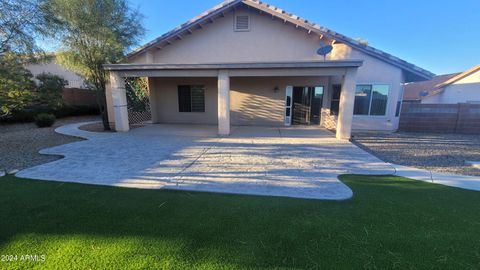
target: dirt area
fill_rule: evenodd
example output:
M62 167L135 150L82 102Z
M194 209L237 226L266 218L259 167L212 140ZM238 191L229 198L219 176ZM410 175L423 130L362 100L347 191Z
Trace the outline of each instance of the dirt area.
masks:
M430 170L438 172L480 176L480 169L465 165L465 161L480 161L480 136L476 135L447 134L415 133L358 133L353 136L352 142L381 159L387 162Z
M53 127L45 128L39 128L33 123L10 124L0 125L0 170L5 170L9 171L15 169L22 169L56 160L61 157L42 155L37 152L42 149L55 146L73 142L80 141L81 139L56 133L54 129L65 124L100 120L99 116L86 116L82 117L70 117L57 120Z

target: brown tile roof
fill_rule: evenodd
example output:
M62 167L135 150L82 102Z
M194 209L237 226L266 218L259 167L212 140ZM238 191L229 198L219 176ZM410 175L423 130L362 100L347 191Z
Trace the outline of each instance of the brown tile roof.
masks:
M435 77L430 80L411 83L405 85L404 94L403 100L408 101L417 101L421 99L426 96L430 96L435 94L434 92L438 89L437 86L444 83L453 78L463 73L454 73L452 74L441 75ZM422 92L425 91L425 93L422 98Z

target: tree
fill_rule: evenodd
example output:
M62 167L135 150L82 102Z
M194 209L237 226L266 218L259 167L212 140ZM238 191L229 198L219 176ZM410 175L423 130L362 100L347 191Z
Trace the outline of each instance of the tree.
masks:
M28 106L32 99L35 88L35 85L32 79L32 75L28 70L24 68L23 64L20 60L20 58L10 53L1 56L2 61L0 61L0 118L10 115L12 112L21 110Z
M46 33L47 29L47 24L43 11L40 7L44 5L44 0L0 0L0 57L9 52L13 52L19 54L29 54L38 50L35 40Z
M105 90L108 79L108 74L103 68L103 64L115 63L122 59L126 52L139 42L144 33L144 29L141 22L142 17L138 11L131 8L126 0L47 0L43 8L50 19L50 27L53 31L53 35L61 39L62 47L58 58L61 64L85 77L91 88L97 91L99 99L99 105L105 129L109 129L106 103Z

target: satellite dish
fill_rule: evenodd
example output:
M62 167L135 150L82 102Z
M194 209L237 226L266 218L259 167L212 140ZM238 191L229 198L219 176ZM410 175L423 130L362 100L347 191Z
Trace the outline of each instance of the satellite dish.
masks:
M429 94L427 90L424 90L419 93L420 97L425 97L429 95L427 94Z
M317 54L324 56L325 56L330 53L333 49L334 48L330 45L329 45L322 47L317 50Z
M317 54L323 56L324 56L324 59L328 53L329 54L333 49L333 46L329 45L326 45L323 41L319 43L321 47L317 50Z

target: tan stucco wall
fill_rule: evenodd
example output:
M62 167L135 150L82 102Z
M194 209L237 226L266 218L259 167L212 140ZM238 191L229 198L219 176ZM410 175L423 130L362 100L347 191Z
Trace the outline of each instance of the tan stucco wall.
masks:
M352 49L345 45L340 44L334 46L337 53L332 55L338 57L342 57L354 59L364 59L364 64L358 69L357 78L357 84L388 84L390 89L387 107L387 112L385 116L364 116L354 115L353 126L353 130L398 130L399 118L395 116L397 102L402 96L404 78L403 71L398 68L373 57ZM331 83L340 83L341 78L333 78Z
M171 45L165 47L161 50L152 49L151 54L154 63L197 63L252 62L296 61L323 60L323 57L316 54L320 40L319 36L302 29L265 15L260 15L258 11L248 10L237 10L236 13L249 14L251 19L251 32L234 32L234 13L229 13L223 18L219 18L210 24L204 25L203 29L195 30L192 35L183 36L182 40L173 41ZM363 66L358 69L357 84L367 83L372 84L390 84L390 91L387 112L387 116L355 116L353 126L357 130L367 129L372 130L397 130L399 119L395 117L396 104L401 94L404 77L403 72L400 68L396 67L342 44L335 44L334 49L328 58L332 60L349 59L359 59L364 60ZM134 63L146 63L146 53L130 61ZM285 90L282 86L278 95L284 98ZM240 121L238 117L232 111L232 121ZM242 95L232 94L232 98L243 99ZM332 78L332 83L336 83L341 78ZM252 82L262 83L262 80L253 79ZM271 101L276 104L275 99Z
M237 10L236 14L249 14L251 19L251 30L247 32L234 32L234 12L229 13L223 18L219 18L210 24L206 24L203 29L195 30L192 35L188 35L161 50L155 50L152 62L159 63L211 63L234 62L262 62L283 61L320 60L324 58L316 54L320 40L318 35L309 34L304 30L297 29L292 25L287 25L277 20L272 20L271 16L260 15L257 11ZM132 62L145 63L146 55L144 54Z
M284 122L284 112L285 90L288 85L295 86L328 86L328 78L324 77L269 77L247 78L236 77L238 78L231 78L230 106L231 114L231 125L238 125L282 126ZM217 117L217 82L215 78L155 78L153 81L153 91L156 91L157 117L159 123L183 123L206 124L215 124L218 122ZM177 86L184 84L197 84L206 86L206 113L180 113L178 106L178 97ZM277 86L280 91L273 91Z
M256 77L254 78L231 78L231 121L233 125L255 125L278 126L284 125L284 115L285 93L287 86L321 86L328 87L328 77ZM276 93L274 90L277 86L279 90Z
M157 118L157 123L181 123L204 124L218 124L217 115L217 78L153 78L152 87L151 91L155 91ZM179 112L178 95L178 85L203 85L206 87L205 94L205 112Z

